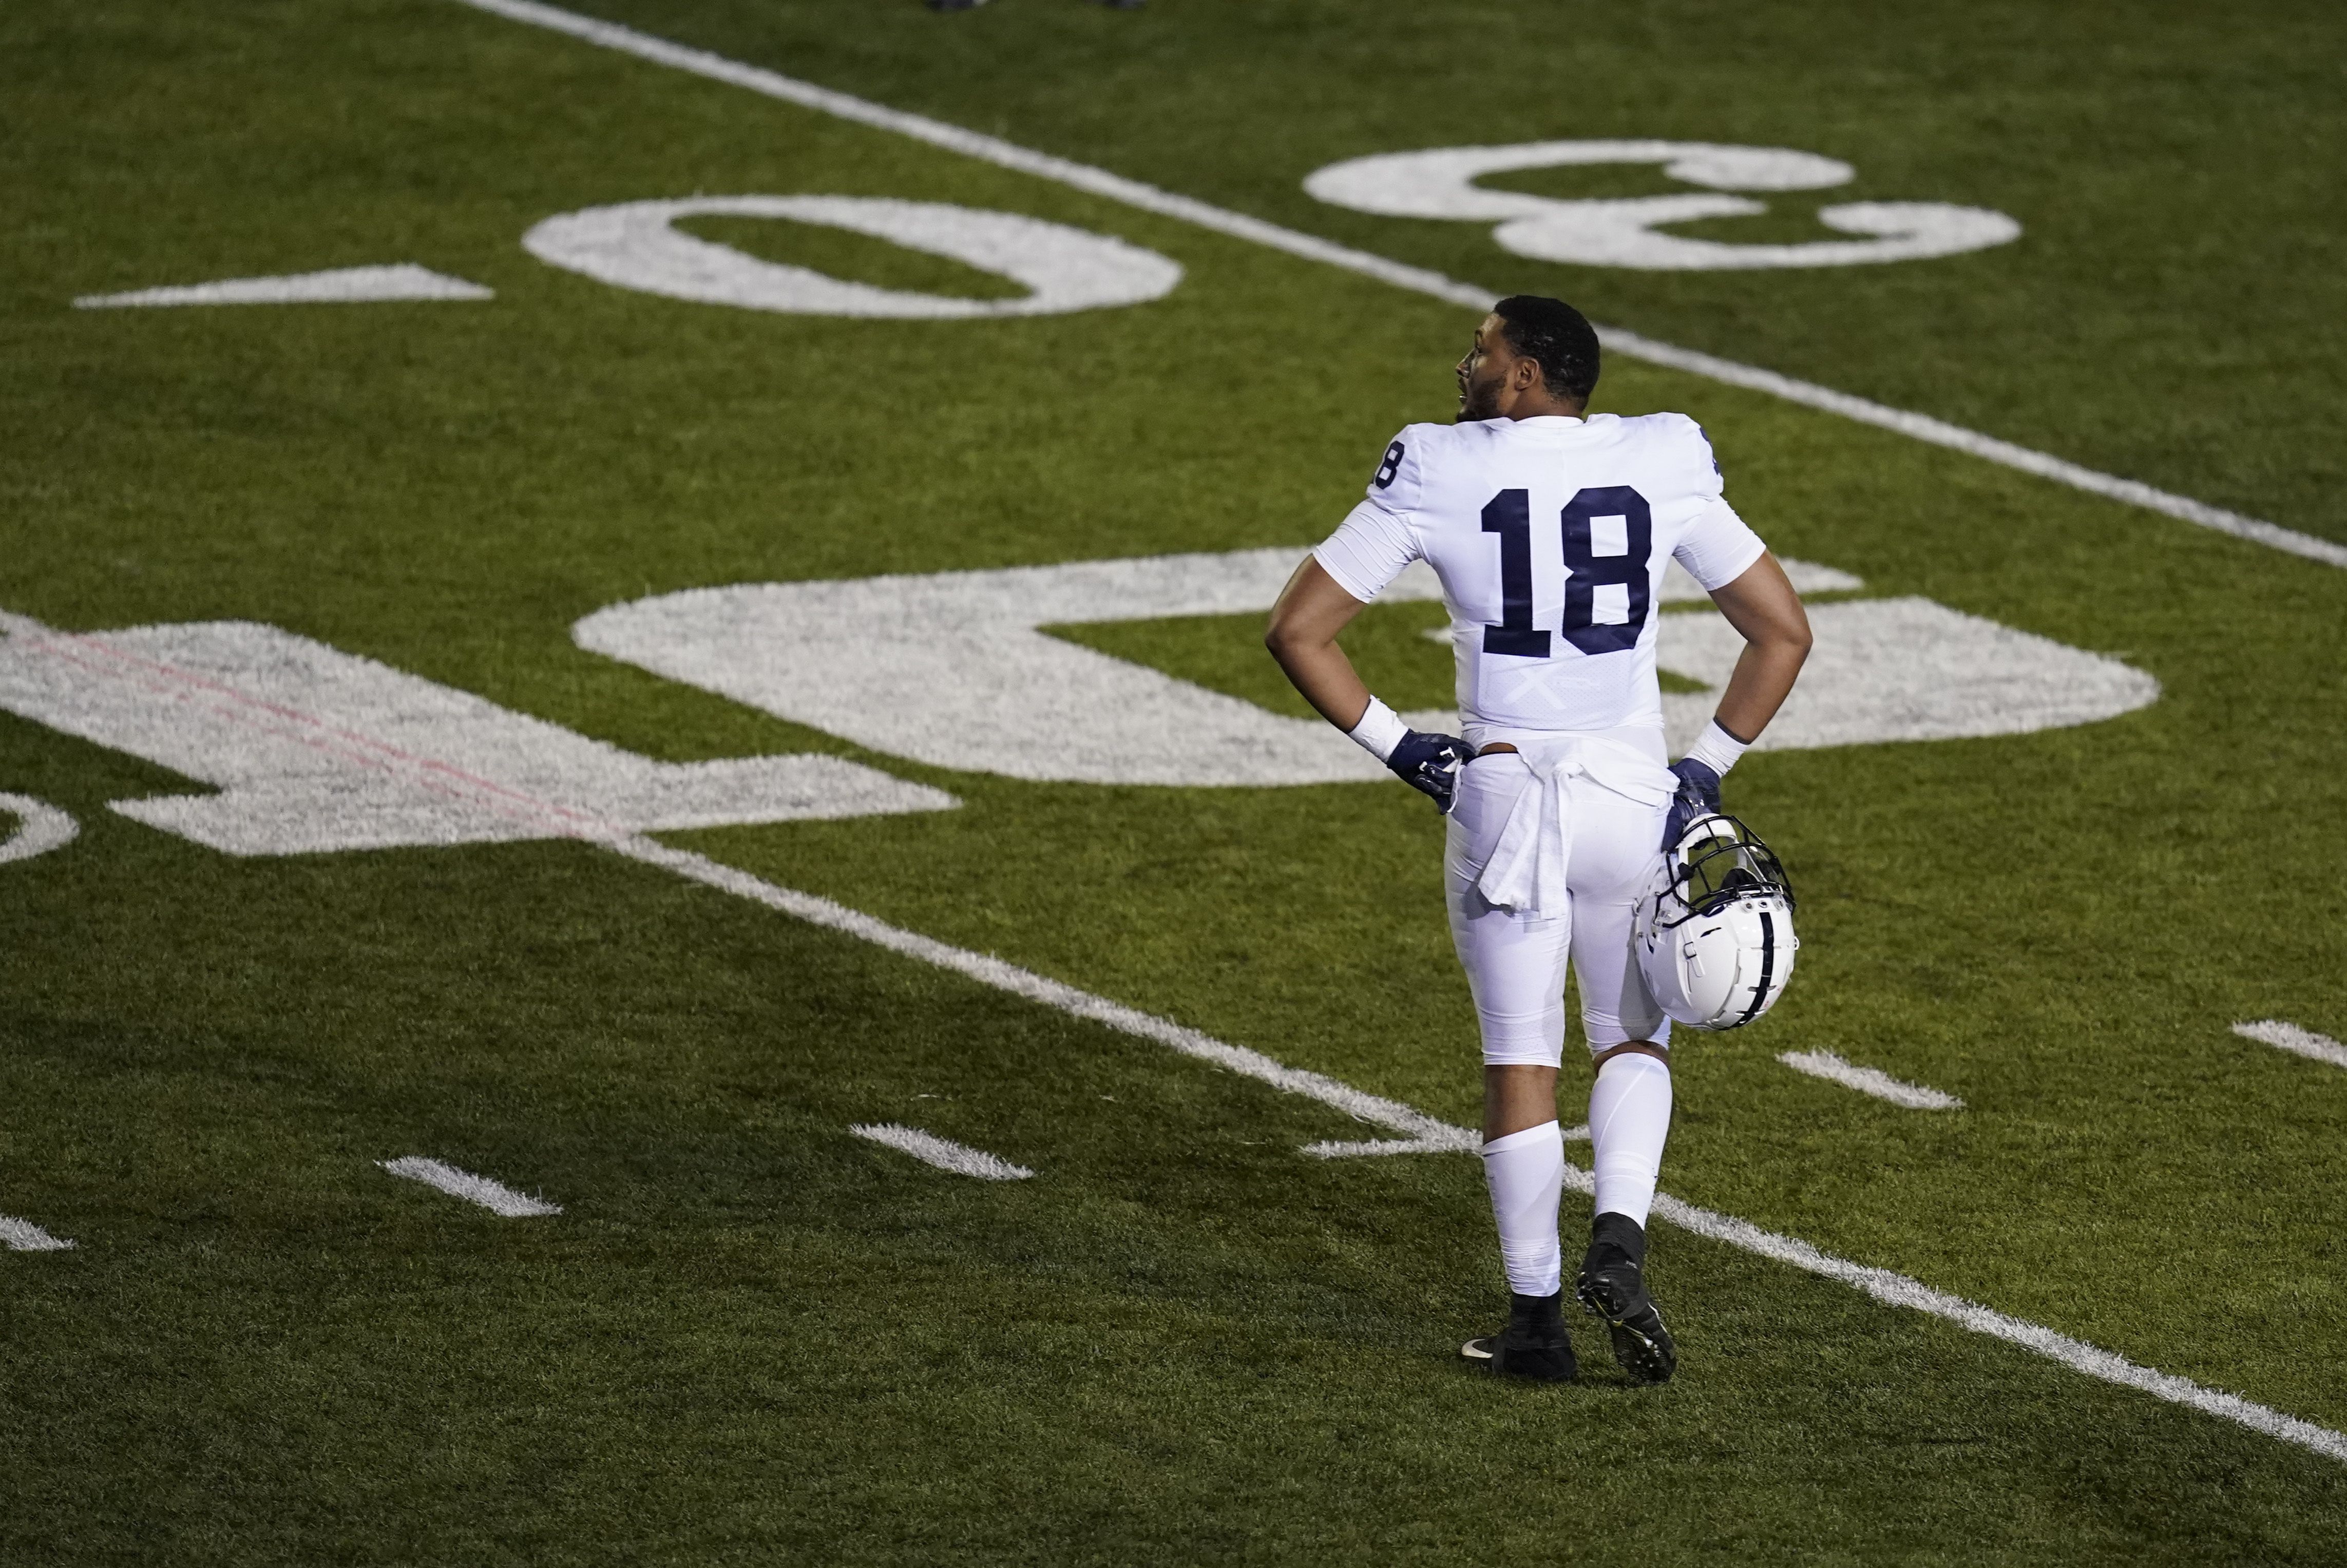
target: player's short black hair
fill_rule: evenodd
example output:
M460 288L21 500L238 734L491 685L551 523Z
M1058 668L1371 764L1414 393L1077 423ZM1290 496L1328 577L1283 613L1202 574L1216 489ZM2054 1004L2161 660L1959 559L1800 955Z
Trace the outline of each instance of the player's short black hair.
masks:
M1503 333L1513 353L1538 362L1551 395L1586 404L1600 376L1600 343L1594 330L1582 313L1563 301L1544 296L1517 295L1501 299L1493 308L1503 323Z

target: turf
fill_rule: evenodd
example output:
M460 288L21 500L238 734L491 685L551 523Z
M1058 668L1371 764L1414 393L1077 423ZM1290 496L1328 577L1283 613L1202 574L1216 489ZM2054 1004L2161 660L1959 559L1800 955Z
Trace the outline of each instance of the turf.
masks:
M73 1253L0 1254L0 1557L54 1563L1487 1561L1528 1556L1677 1562L2336 1561L2347 1541L2347 1469L1667 1229L1655 1266L1686 1357L1669 1389L1492 1390L1453 1358L1499 1300L1477 1171L1464 1157L1307 1162L1297 1145L1361 1133L1336 1113L572 844L235 861L109 814L105 802L189 787L161 770L0 714L0 785L71 810L85 836L0 874L0 1206L77 1239ZM106 6L0 16L0 154L20 209L3 269L0 607L77 629L240 616L272 623L664 759L826 749L952 790L957 812L676 835L679 844L1469 1123L1473 1021L1440 920L1434 816L1399 789L1182 790L1039 784L909 765L578 651L569 627L604 604L687 586L1298 544L1327 530L1395 425L1442 415L1460 313L1374 283L446 5ZM2347 1427L2336 1233L2342 1080L2228 1031L2255 1017L2347 1035L2347 938L2336 917L2347 576L1749 394L1619 363L1600 405L1695 413L1715 436L1737 504L1780 551L2136 664L2163 683L2157 704L2106 724L1998 739L1755 755L1730 796L1788 856L1803 896L1802 975L1762 1027L1685 1051L1666 1186L1682 1195L2332 1427ZM1507 84L1488 40L1557 25L1548 8L1162 5L1140 15L1011 0L967 17L845 5L635 6L637 24L1491 283L1563 290L1624 325L1901 402L2332 538L2339 220L2317 162L2276 154L2329 133L2336 23L2277 5L2221 23L2186 12L1646 8L1549 44L1585 90L1499 134L1473 95ZM1313 204L1296 182L1337 157L1466 140L1615 133L1775 143L1850 157L1867 197L1975 200L2024 217L2020 246L1910 267L1665 278L1515 261L1472 227L1378 221ZM1183 287L1152 305L1036 320L919 323L756 316L623 292L538 264L516 241L552 212L696 190L881 194L1006 208L1120 235L1182 261ZM484 303L80 313L81 292L410 259L495 287ZM1241 620L1062 627L1062 635L1293 712ZM896 288L960 288L958 273L861 241L709 220L698 232ZM374 1168L410 1152L489 1172L566 1205L559 1220L502 1222ZM1791 1048L1829 1049L1963 1096L1964 1112L1920 1118L1783 1070ZM1397 702L1442 698L1424 606L1369 616L1355 646ZM1033 1183L963 1184L846 1133L905 1120L1035 1167Z
M1856 8L1812 0L1733 6L1700 0L1569 10L1505 0L1367 7L1343 0L1181 0L1127 15L1039 0L947 18L853 0L604 0L597 13L1168 186L1506 291L1564 292L1600 320L1875 397L2336 539L2347 539L2335 429L2347 400L2347 192L2327 151L2347 134L2338 11L2318 0L2268 0L2231 12L2168 0L2046 6L2016 0ZM1768 197L1770 215L1689 227L1686 233L1755 243L1816 239L1815 208L1844 200L1938 200L2001 210L2024 224L2019 243L1931 263L1770 272L1648 273L1525 261L1492 244L1485 224L1371 218L1314 201L1299 182L1322 165L1374 152L1558 138L1662 138L1799 149L1843 159L1859 169L1850 186ZM1497 177L1487 183L1566 195L1642 195L1676 188L1646 172L1596 169Z

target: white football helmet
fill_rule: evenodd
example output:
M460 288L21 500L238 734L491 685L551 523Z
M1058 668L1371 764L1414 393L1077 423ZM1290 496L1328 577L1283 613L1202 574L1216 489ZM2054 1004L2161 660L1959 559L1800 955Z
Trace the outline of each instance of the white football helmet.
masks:
M1733 816L1712 815L1696 818L1665 853L1662 866L1636 914L1634 940L1639 968L1656 1002L1674 1021L1698 1029L1722 1030L1741 1027L1765 1013L1784 991L1799 944L1793 928L1794 895L1779 861L1761 840Z

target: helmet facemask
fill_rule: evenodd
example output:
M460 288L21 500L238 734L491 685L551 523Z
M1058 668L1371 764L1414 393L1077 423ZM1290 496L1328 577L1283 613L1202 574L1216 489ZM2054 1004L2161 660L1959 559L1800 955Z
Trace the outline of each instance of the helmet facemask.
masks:
M1676 1023L1720 1031L1747 1024L1768 1010L1782 992L1799 945L1792 928L1794 896L1781 863L1768 845L1735 817L1714 814L1693 822L1666 853L1638 913L1635 940L1639 967L1657 1003Z
M1738 897L1772 892L1781 897L1789 912L1798 903L1780 861L1768 845L1735 817L1715 814L1693 821L1665 859L1675 897L1682 911L1676 917L1660 923L1672 926L1696 916L1713 914Z

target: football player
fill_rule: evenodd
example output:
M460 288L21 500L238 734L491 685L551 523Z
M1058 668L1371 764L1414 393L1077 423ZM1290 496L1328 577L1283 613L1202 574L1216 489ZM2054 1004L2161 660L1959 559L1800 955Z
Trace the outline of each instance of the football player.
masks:
M1496 304L1457 367L1457 423L1409 425L1385 447L1362 501L1296 570L1274 610L1266 642L1296 686L1320 713L1435 802L1449 818L1445 869L1449 919L1477 1009L1484 1065L1483 1160L1512 1303L1505 1329L1462 1348L1508 1376L1569 1380L1577 1368L1563 1321L1558 1218L1564 1160L1557 1106L1566 959L1571 957L1595 1074L1588 1102L1595 1188L1591 1241L1574 1283L1576 1298L1608 1325L1615 1358L1635 1379L1659 1383L1675 1371L1676 1346L1645 1283L1645 1230L1672 1107L1669 1026L1633 959L1633 917L1660 857L1691 816L1718 810L1719 784L1788 694L1811 643L1805 612L1783 569L1722 496L1723 480L1702 427L1680 414L1586 415L1601 364L1598 337L1578 311L1550 297L1513 296ZM1450 615L1461 737L1414 731L1367 688L1335 640L1345 626L1409 565L1423 560L1439 575ZM1710 724L1677 763L1667 766L1655 655L1663 575L1676 559L1747 642Z

